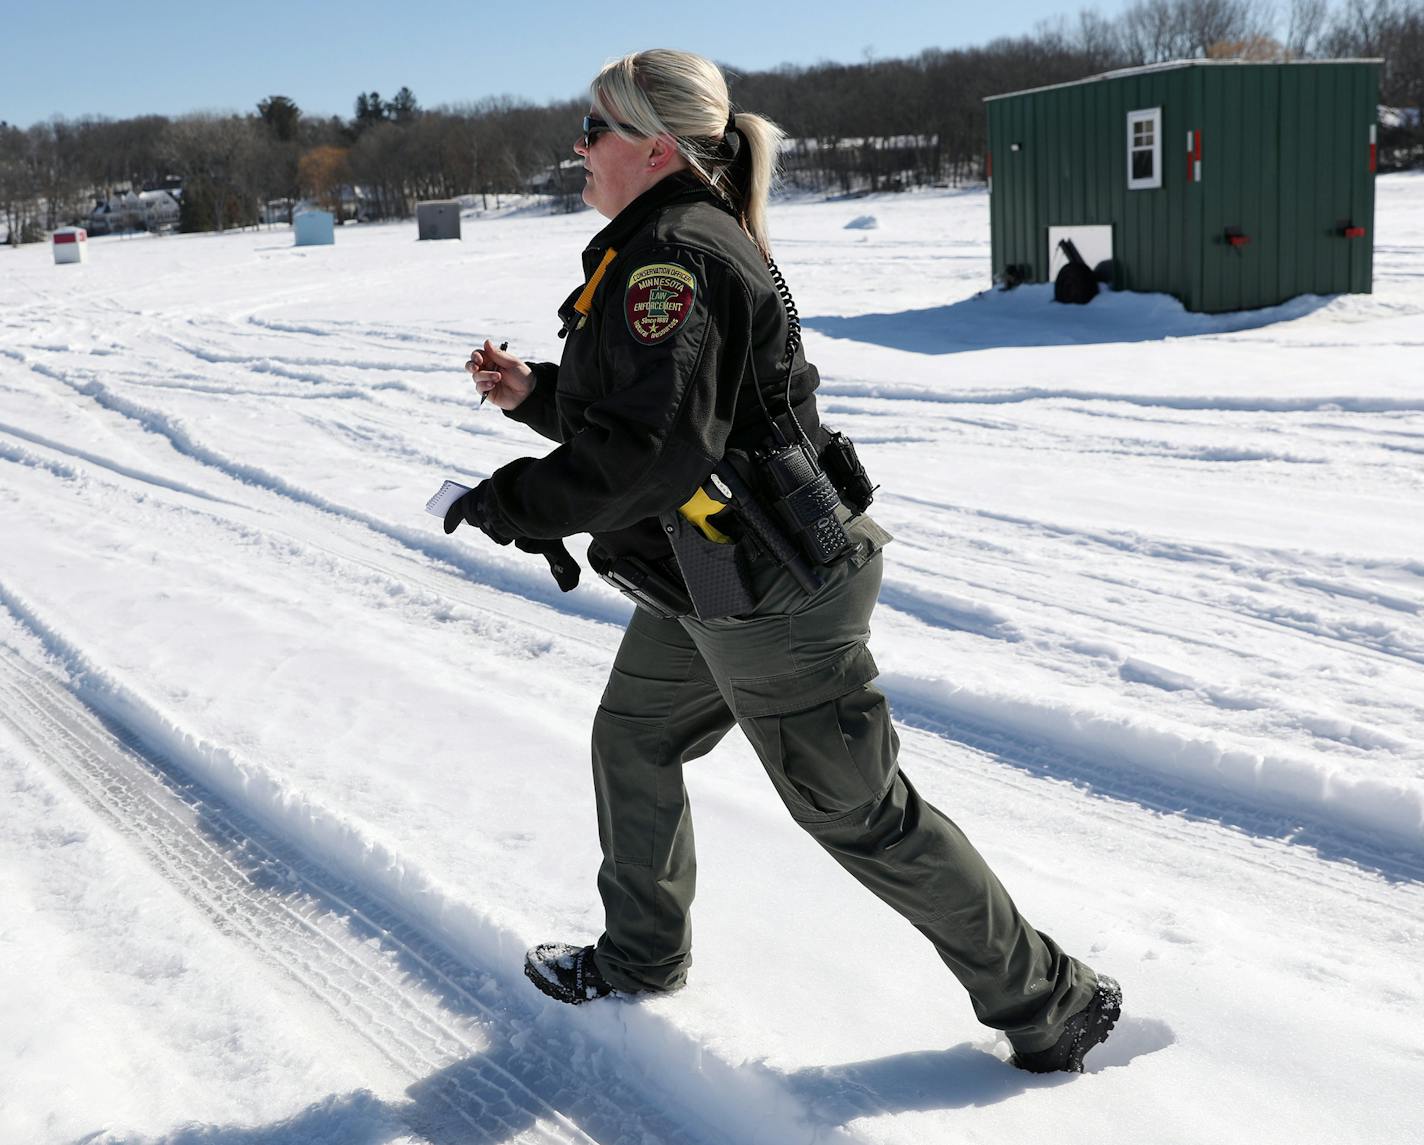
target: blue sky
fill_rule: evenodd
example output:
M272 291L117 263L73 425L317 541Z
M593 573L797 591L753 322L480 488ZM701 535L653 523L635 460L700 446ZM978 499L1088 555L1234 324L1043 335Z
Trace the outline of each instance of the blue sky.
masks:
M538 102L580 96L605 59L650 46L684 47L745 70L760 70L785 62L802 64L912 55L926 48L979 45L997 36L1031 32L1038 21L1095 4L1026 0L1011 5L953 0L822 0L818 3L652 0L620 4L446 0L371 0L214 4L199 0L143 0L133 5L65 0L0 0L0 119L22 127L52 116L178 114L201 110L252 110L264 95L286 94L307 112L351 116L357 92L375 90L387 97L406 84L426 107L508 93ZM1096 6L1106 13L1120 11L1125 0L1102 0Z

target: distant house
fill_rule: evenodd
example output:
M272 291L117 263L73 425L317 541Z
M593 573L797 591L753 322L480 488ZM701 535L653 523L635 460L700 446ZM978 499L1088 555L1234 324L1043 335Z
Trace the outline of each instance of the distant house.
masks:
M584 180L583 160L579 158L562 160L556 165L552 165L528 178L524 188L531 194L556 195L566 195L576 191L581 192Z
M135 192L128 190L116 193L107 200L98 202L89 216L87 228L91 234L111 234L145 230L153 232L174 229L178 225L180 210L177 196L180 192L160 189Z

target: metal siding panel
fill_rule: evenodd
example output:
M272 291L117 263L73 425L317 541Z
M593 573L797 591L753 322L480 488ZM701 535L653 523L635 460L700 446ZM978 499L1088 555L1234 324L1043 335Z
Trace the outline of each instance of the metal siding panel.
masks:
M1037 196L1037 209L1034 228L1031 238L1038 281L1047 281L1048 269L1046 258L1046 229L1057 210L1057 167L1051 148L1053 137L1052 125L1056 122L1057 101L1051 98L1052 93L1046 93L1039 98L1032 126L1034 143Z
M1043 113L1040 119L1041 130L1039 148L1043 161L1044 212L1040 222L1040 233L1036 241L1042 248L1046 275L1047 267L1046 227L1059 222L1063 216L1063 119L1063 101L1060 97L1043 100Z
M1356 241L1342 236L1343 224L1353 222L1352 211L1357 166L1354 161L1358 154L1355 144L1359 137L1359 130L1352 97L1354 86L1353 77L1348 68L1341 68L1336 79L1335 127L1337 140L1336 153L1332 165L1334 176L1332 181L1335 191L1335 213L1330 221L1332 258L1332 292L1349 292L1351 283L1351 267Z
M1207 311L1215 295L1216 253L1212 246L1211 221L1215 217L1217 189L1225 172L1221 159L1220 143L1217 130L1216 97L1213 86L1204 72L1199 78L1200 125L1203 132L1203 180L1198 189L1200 203L1198 247L1200 263L1199 276L1199 288L1195 301L1195 310Z
M1044 139L1041 134L1045 107L1041 95L1030 95L1024 105L1024 160L1027 165L1031 191L1031 209L1025 217L1024 252L1034 271L1034 282L1044 282L1048 275L1048 269L1038 252L1038 235L1042 229L1042 217L1048 206L1044 185Z
M1097 84L1092 87L1092 134L1095 140L1095 155L1093 167L1096 220L1111 225L1113 229L1113 288L1119 290L1126 288L1123 267L1123 229L1120 216L1115 207L1112 159L1114 154L1114 143L1111 93L1108 84Z
M1184 203L1183 252L1186 267L1184 288L1181 298L1188 311L1199 310L1201 303L1201 184L1196 181L1185 183L1186 171L1183 172L1184 185L1183 198ZM1201 69L1191 69L1183 82L1184 100L1187 116L1183 137L1184 167L1188 161L1185 155L1185 130L1200 131L1203 125L1201 85ZM1207 171L1204 159L1203 172Z
M1015 261L1030 267L1029 279L1033 278L1026 235L1033 225L1035 188L1034 184L1033 159L1028 128L1032 96L1018 100L1011 144L1016 141L1022 149L1011 154L1018 182L1019 203L1016 218L1015 241Z
M1280 85L1280 100L1277 130L1280 175L1277 188L1277 212L1280 222L1280 240L1277 252L1277 280L1284 297L1291 297L1299 292L1297 231L1302 173L1300 159L1301 152L1299 136L1303 117L1300 113L1301 81L1302 72L1297 68L1283 68Z
M1277 204L1280 171L1278 137L1281 66L1266 66L1259 71L1259 95L1253 131L1256 147L1255 165L1257 174L1252 212L1262 235L1262 245L1254 260L1254 305L1273 305L1283 300L1278 270L1278 253L1282 243L1282 229Z
M1030 183L1031 173L1025 165L1021 152L1011 150L1024 134L1024 100L1014 100L1011 117L1008 123L1008 153L1005 157L1014 182L1014 196L1011 201L1015 220L1010 229L1011 245L1010 261L1020 265L1024 260L1024 227L1029 207L1031 190Z
M1372 293L1373 252L1375 241L1375 174L1364 165L1362 156L1361 165L1362 171L1361 222L1367 229L1367 241L1362 243L1361 262L1361 280L1357 287L1360 292ZM1365 136L1367 150L1369 128L1377 125L1380 81L1379 66L1371 64L1361 67L1362 74L1359 112L1364 118L1366 127Z
M1348 279L1350 291L1367 293L1371 292L1371 262L1374 239L1372 192L1373 178L1367 168L1369 128L1375 122L1377 103L1370 95L1371 66L1351 67L1349 104L1351 109L1350 138L1351 162L1347 169L1350 175L1351 188L1350 207L1352 223L1366 229L1363 239L1347 240L1350 269Z
M1002 274L1006 263L1004 242L1005 220L1003 184L998 184L998 189L991 190L989 197L989 208L991 235L991 277ZM1002 123L1003 111L999 102L986 105L986 135L990 164L1002 144ZM993 175L991 166L991 185L998 183Z
M1091 198L1095 222L1112 223L1117 220L1112 207L1110 150L1111 144L1110 103L1106 84L1095 84L1089 88L1089 117L1092 160L1090 168L1091 184ZM1116 260L1118 237L1114 236L1114 256Z
M1125 216L1131 239L1132 261L1135 270L1133 290L1150 291L1153 278L1153 253L1150 228L1151 219L1146 207L1144 190L1125 190ZM1123 81L1121 91L1122 99L1116 129L1124 188L1128 174L1126 148L1126 112L1141 108L1141 84L1136 76Z
M1015 142L1020 141L1024 132L1021 125L1024 118L1024 101L1014 99L1008 127L1008 154L1004 157L1012 177L1012 224L1010 228L1010 262L1020 265L1024 260L1024 227L1030 200L1030 174L1021 153L1013 150Z
M1241 74L1236 68L1219 69L1223 106L1227 113L1223 115L1223 125L1226 135L1226 153L1229 175L1223 182L1221 229L1223 235L1227 226L1244 230L1242 180L1246 158L1244 134ZM1243 295L1243 264L1246 250L1225 245L1223 252L1227 256L1223 263L1222 288L1218 304L1219 310L1235 310L1241 306Z
M1089 135L1092 140L1091 186L1094 221L1112 226L1113 246L1113 259L1112 288L1118 290L1124 289L1123 262L1123 236L1120 218L1114 209L1112 172L1113 138L1112 134L1111 93L1107 84L1096 84L1089 87L1090 125Z
M1229 143L1222 106L1222 89L1212 71L1204 70L1202 76L1205 138L1208 142L1204 149L1204 163L1207 173L1203 187L1203 285L1199 308L1207 313L1219 309L1223 291L1224 264L1220 237L1225 206L1224 197L1232 176Z
M1009 190L1008 208L1010 215L1007 231L1008 243L1007 259L1010 264L1022 263L1021 236L1027 203L1024 170L1018 154L1011 149L1021 134L1019 125L1022 114L1022 100L1007 101L1004 168Z
M1161 88L1162 124L1163 209L1166 213L1164 229L1164 259L1167 266L1167 273L1163 288L1179 299L1185 299L1189 285L1183 238L1185 226L1186 190L1185 178L1186 166L1183 143L1188 115L1186 96L1186 76L1190 69L1162 76Z
M1046 269L1038 252L1037 237L1041 229L1041 220L1045 207L1042 174L1044 159L1040 129L1042 121L1042 101L1040 97L1031 97L1023 107L1022 136L1023 149L1020 156L1025 168L1026 209L1021 237L1021 255L1031 268L1033 281L1043 281L1046 277Z
M998 189L992 189L989 196L991 237L991 277L1002 273L1006 264L1004 244L1004 194L1000 184ZM1002 109L998 103L992 103L986 106L987 124L987 135L990 164L1002 144ZM996 183L991 167L991 187Z
M1125 189L1125 167L1123 157L1123 129L1120 111L1123 104L1118 83L1108 81L1100 85L1099 119L1103 140L1102 165L1103 193L1106 199L1108 215L1113 223L1118 288L1124 290L1135 289L1134 238L1126 216Z
M1051 173L1054 167L1053 157L1047 150L1050 135L1049 121L1053 114L1053 100L1035 95L1028 125L1035 175L1036 210L1030 239L1037 278L1046 278L1047 269L1039 249L1040 239L1046 219L1052 216L1055 209Z
M1302 230L1302 240L1308 244L1311 251L1311 293L1328 294L1331 277L1329 246L1321 241L1320 231L1330 211L1331 188L1329 171L1323 169L1329 150L1330 129L1333 122L1331 100L1333 83L1331 75L1317 75L1314 79L1311 103L1314 108L1313 130L1307 154L1315 177L1312 182L1315 191L1312 211Z
M1127 189L1128 167L1125 148L1126 112L1135 105L1135 95L1130 79L1117 84L1113 119L1114 167L1114 182L1120 196L1120 210L1123 221L1131 290L1141 290L1148 275L1148 252L1144 249L1138 204L1141 193Z
M1327 248L1329 252L1329 293L1348 292L1349 286L1350 240L1338 236L1339 224L1349 219L1350 195L1352 179L1349 164L1350 121L1353 117L1347 89L1347 75L1344 68L1331 69L1330 79L1331 95L1330 106L1331 146L1327 156L1331 194L1330 212L1323 221L1330 232Z
M1086 105L1081 88L1074 88L1069 103L1069 176L1068 180L1069 208L1074 224L1086 222L1086 203L1087 189L1086 182L1087 156L1085 152L1085 142L1088 134L1085 121Z
M1201 132L1201 180L1192 182L1188 190L1188 225L1185 238L1190 266L1191 298L1189 309L1199 311L1202 305L1205 233L1203 211L1205 182L1213 177L1212 149L1215 141L1209 137L1207 130L1202 69L1194 69L1190 82L1191 129Z
M1349 291L1366 292L1367 275L1365 249L1373 244L1372 226L1365 222L1366 185L1362 173L1367 176L1368 133L1373 117L1362 114L1365 110L1362 98L1368 81L1364 68L1352 69L1348 81L1349 94L1348 102L1350 120L1348 134L1350 149L1356 153L1347 169L1350 183L1350 217L1353 224L1366 226L1366 236L1362 239L1346 240L1349 267L1347 279Z
M1180 140L1183 120L1180 92L1183 75L1179 72L1159 76L1156 104L1162 108L1161 133L1161 160L1163 183L1159 196L1160 230L1164 273L1161 289L1180 298L1183 279L1181 249L1183 171Z
M1063 101L1054 97L1043 100L1043 113L1040 117L1039 150L1042 160L1043 209L1035 239L1036 252L1043 263L1045 278L1048 271L1047 228L1062 219L1063 201Z

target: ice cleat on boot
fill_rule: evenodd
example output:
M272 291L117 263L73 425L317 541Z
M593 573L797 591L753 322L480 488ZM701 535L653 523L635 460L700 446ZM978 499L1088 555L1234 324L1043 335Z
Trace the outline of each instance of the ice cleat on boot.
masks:
M524 973L541 992L558 1001L575 1005L607 996L615 992L596 967L593 946L578 947L563 943L544 943L531 948L526 955Z
M1096 990L1085 1007L1067 1019L1060 1037L1054 1045L1043 1050L1030 1052L1016 1051L1011 1061L1018 1068L1037 1073L1066 1072L1083 1072L1083 1058L1089 1050L1106 1040L1121 1014L1122 992L1118 983L1110 977L1099 976Z

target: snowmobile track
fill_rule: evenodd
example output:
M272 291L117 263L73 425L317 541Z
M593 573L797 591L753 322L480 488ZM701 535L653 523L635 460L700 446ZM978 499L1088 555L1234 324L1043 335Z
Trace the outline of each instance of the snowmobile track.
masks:
M0 717L35 754L215 925L325 1006L344 1029L370 1043L411 1086L412 1105L393 1107L416 1131L439 1145L485 1142L558 1143L615 1142L633 1144L716 1141L716 1135L689 1129L617 1076L618 1064L590 1046L560 1044L574 1064L539 1043L534 1013L505 1000L486 1000L498 987L362 890L324 869L186 776L180 767L145 750L125 729L109 727L53 676L0 647Z

